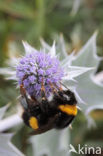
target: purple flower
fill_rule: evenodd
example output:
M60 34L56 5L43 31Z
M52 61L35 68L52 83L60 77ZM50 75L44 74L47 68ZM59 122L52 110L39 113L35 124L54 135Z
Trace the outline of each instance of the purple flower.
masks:
M62 78L64 75L63 69L61 68L59 60L52 56L43 52L33 52L29 54L28 54L22 58L19 62L19 65L17 65L16 72L16 77L17 75L19 85L23 84L25 88L29 95L34 96L37 98L40 96L41 96L41 90L42 84L44 84L45 92L46 96L49 96L52 91L52 89L51 85L53 85L55 88L60 86L60 81L61 83Z

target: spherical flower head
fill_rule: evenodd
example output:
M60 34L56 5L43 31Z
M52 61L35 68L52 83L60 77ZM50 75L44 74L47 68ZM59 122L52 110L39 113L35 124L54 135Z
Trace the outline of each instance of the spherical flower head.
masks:
M30 96L33 96L37 98L41 96L41 89L43 85L45 90L45 95L48 97L53 90L52 85L56 89L60 87L60 82L62 79L62 78L64 75L63 69L60 67L60 63L58 59L56 57L52 57L52 56L43 52L34 52L30 54L28 54L22 58L17 66L16 71L16 77L17 75L19 85L22 85L22 83L24 87Z

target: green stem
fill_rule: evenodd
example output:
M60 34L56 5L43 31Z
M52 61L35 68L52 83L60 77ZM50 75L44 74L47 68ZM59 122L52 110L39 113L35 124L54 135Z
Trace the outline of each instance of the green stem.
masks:
M36 4L37 14L36 24L36 28L37 32L36 33L38 34L36 34L38 38L42 36L43 36L45 27L45 0L36 0Z

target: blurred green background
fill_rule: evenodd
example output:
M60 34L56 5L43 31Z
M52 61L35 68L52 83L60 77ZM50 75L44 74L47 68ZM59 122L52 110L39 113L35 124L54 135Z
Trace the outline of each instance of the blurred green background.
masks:
M57 38L62 33L66 42L68 49L68 53L72 52L74 48L77 52L90 37L94 32L96 30L98 30L97 47L98 45L98 55L103 57L103 0L0 0L0 67L5 66L5 62L10 55L15 55L22 54L23 48L21 41L24 40L28 41L32 45L39 49L40 43L39 41L41 37L50 44L52 44L53 40ZM101 144L103 141L103 136L101 132L103 132L103 111L98 110L92 113L92 115L95 119L97 124L97 129L88 130L86 127L86 121L83 117L83 113L80 113L73 124L75 128L71 132L71 142L74 146L79 143L82 144L88 142L95 144ZM9 102L11 102L13 107L10 111L15 109L14 104L16 102L16 98L18 94L15 88L15 84L13 85L11 81L5 81L1 75L0 77L0 106L6 105ZM28 146L27 139L26 135L28 130L24 126L17 134L14 138L13 141L18 148L28 155L29 151ZM101 61L98 71L103 70L103 62ZM25 133L21 134L22 130L26 131Z

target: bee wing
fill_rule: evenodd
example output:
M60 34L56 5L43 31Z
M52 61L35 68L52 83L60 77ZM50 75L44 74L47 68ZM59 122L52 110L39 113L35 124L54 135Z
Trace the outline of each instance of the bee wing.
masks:
M21 96L19 99L20 102L23 108L26 109L28 108L28 105L25 97Z

